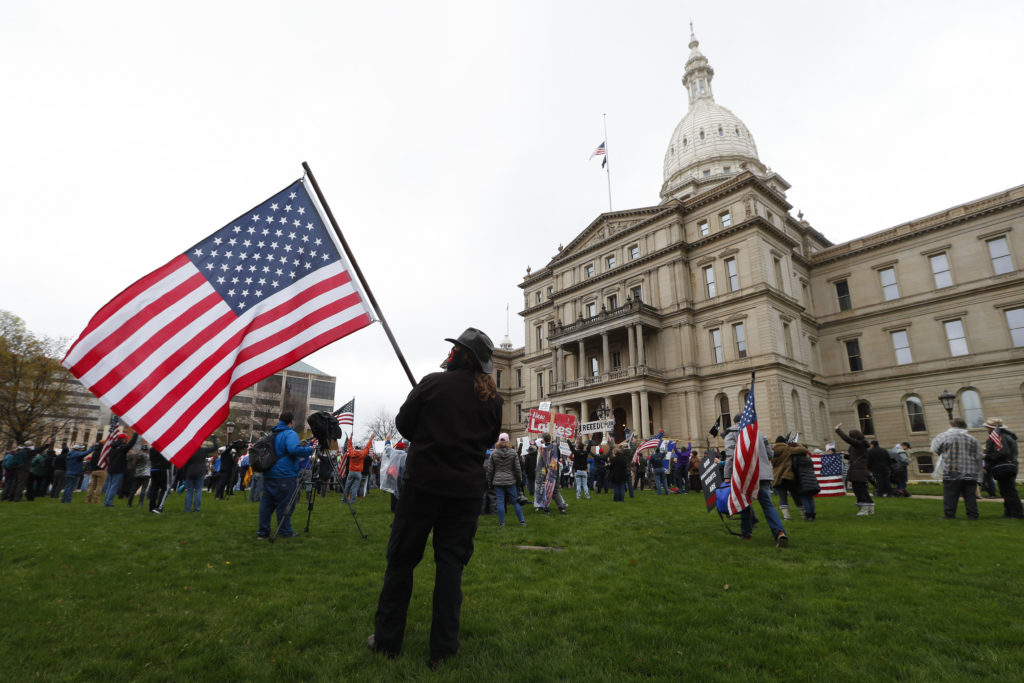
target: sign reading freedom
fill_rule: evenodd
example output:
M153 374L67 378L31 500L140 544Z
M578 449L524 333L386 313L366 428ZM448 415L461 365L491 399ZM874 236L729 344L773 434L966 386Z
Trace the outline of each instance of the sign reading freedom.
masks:
M614 421L604 421L606 422L597 421L593 422L582 423L580 426L581 433L606 432L610 432L614 430L615 425Z
M530 409L527 431L531 433L546 433L550 431L554 437L560 437L564 439L571 439L575 436L576 428L576 416L555 413L552 426L552 414L548 411Z

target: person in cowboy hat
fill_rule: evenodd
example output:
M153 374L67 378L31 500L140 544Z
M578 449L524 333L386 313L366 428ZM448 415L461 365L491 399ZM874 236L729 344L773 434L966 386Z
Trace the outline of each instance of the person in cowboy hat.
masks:
M501 430L502 402L491 374L493 345L487 334L470 326L456 339L445 339L453 344L440 372L427 375L412 390L396 416L396 427L411 443L406 460L402 493L397 503L387 553L387 566L374 620L375 631L367 640L368 648L393 658L401 651L415 568L422 557L428 536L433 532L435 581L430 640L430 667L456 654L459 644L462 572L473 552L473 542L486 484L483 465L485 451L495 443Z
M1024 508L1016 488L1016 477L1018 470L1018 448L1016 434L1006 428L1001 419L990 417L985 421L984 426L988 432L988 438L985 443L984 452L985 469L997 482L1004 506L1004 517L1024 519Z

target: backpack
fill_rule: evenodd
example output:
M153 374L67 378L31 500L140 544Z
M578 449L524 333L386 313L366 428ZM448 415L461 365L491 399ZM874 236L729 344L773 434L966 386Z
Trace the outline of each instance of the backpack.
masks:
M260 438L249 447L249 463L254 472L266 472L272 468L278 459L274 446L274 440L277 434L276 432L272 432Z
M22 454L19 450L5 455L3 462L4 469L13 469L19 467L23 464L23 458Z

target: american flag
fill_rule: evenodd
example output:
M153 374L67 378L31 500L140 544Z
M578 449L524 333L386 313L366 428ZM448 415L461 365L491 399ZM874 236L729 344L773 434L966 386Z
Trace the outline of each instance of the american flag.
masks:
M596 156L600 156L605 155L606 151L606 143L603 141L594 151L591 156L588 160L592 160Z
M120 426L120 419L116 414L112 414L109 423L108 435L101 450L98 461L98 468L106 468L108 462L109 452L118 434L122 433Z
M998 427L990 431L988 436L988 440L992 441L994 445L996 450L1001 450L1002 446L1002 439Z
M839 496L845 495L842 471L842 456L837 453L811 453L810 455L821 491L817 495L818 497Z
M300 179L127 288L97 312L62 362L94 394L177 466L183 465L200 444L228 415L230 397L320 348L374 322L361 289L308 192L304 180Z
M661 443L661 435L653 437L641 443L636 450L636 455L639 455L643 451L652 449L656 449Z
M728 502L729 514L735 514L748 507L757 490L759 477L759 461L757 452L759 437L758 425L755 407L754 382L752 377L750 390L738 426L738 432L733 462L730 494Z
M352 427L354 423L354 398L332 414L336 416L339 426L343 427L346 426Z

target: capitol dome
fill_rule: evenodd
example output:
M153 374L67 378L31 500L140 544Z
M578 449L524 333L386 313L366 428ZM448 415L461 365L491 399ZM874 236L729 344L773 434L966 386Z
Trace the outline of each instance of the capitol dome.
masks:
M690 54L687 61L682 82L688 93L690 105L686 114L676 127L669 143L664 162L664 182L661 192L663 201L684 197L704 189L705 185L721 181L747 170L764 177L766 172L758 157L757 148L752 135L743 122L730 110L715 102L711 84L715 72L699 49L699 43L693 33L691 24Z

